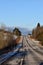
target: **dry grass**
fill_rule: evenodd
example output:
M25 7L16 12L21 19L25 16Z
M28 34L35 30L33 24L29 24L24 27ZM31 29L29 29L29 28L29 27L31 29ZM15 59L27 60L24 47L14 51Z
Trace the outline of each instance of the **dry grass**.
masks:
M39 36L38 34L36 38L32 37L29 38L34 39L40 41L39 45L40 43L43 47L43 33L40 33Z
M37 41L38 39L41 43L39 44L43 45L43 33L39 34L37 37Z
M43 26L39 26L41 27L36 27L32 32L32 34L33 38L34 38L42 43L39 44L43 45Z
M15 34L9 33L8 32L6 33L2 32L4 31L0 31L0 49L2 49L9 46L17 45L19 43L20 37L20 36L15 40L14 38L13 40L13 35Z
M12 40L10 35L7 35L7 39L5 40L3 35L0 34L0 49L1 49L8 46L9 44L10 46L9 42Z
M5 39L5 36L3 32L0 32L0 49L1 49L8 46L9 44L10 46L9 41L13 40L12 39L12 35L8 34L7 34Z
M16 40L17 45L18 44L21 38L20 35Z

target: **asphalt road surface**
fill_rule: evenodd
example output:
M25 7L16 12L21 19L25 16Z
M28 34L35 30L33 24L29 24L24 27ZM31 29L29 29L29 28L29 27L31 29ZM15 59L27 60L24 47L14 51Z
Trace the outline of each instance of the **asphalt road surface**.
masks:
M1 64L4 65L43 65L43 48L41 48L41 47L37 45L37 43L33 41L27 36L21 36L21 38L20 42L22 45L22 47L21 47L16 55L14 55L6 61L3 63Z

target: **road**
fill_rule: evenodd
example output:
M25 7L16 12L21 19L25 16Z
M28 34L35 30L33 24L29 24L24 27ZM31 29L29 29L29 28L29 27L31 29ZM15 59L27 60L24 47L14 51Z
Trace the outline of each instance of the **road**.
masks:
M4 61L3 65L43 65L43 48L41 48L41 47L37 45L37 43L33 41L27 36L22 36L21 40L20 41L21 45L22 43L22 47L21 47L16 55L14 55L5 62Z
M24 37L24 41L26 48L28 52L28 54L29 55L25 56L25 65L40 65L41 63L42 61L43 63L43 52L41 48L40 50L40 46L39 48L36 43L35 43L30 39L28 37Z

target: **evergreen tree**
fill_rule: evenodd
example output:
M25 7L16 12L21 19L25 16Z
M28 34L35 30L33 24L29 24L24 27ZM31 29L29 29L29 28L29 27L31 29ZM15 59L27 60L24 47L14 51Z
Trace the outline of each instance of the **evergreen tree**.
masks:
M16 27L13 31L14 34L20 36L21 36L21 31L17 28Z
M40 27L40 23L38 23L37 26L37 28Z

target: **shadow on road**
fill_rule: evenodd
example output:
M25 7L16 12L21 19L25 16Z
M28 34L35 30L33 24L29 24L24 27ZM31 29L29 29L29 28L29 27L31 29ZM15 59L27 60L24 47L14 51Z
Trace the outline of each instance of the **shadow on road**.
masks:
M18 51L18 53L14 56L17 57L22 57L26 55L27 55L27 51Z
M43 65L43 62L41 62L40 65Z

